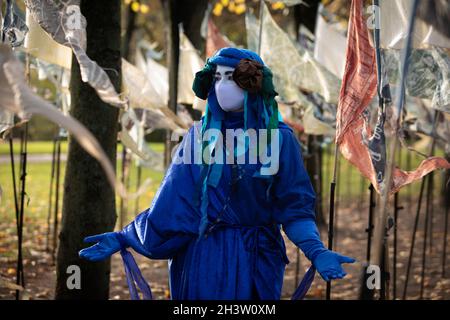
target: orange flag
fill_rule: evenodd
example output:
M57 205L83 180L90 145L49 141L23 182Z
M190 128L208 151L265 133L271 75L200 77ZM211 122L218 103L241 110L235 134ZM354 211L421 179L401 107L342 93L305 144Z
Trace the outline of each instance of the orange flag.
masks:
M372 137L372 131L363 114L376 93L377 87L376 64L375 51L369 40L369 32L362 14L363 0L352 0L348 33L345 71L340 92L336 119L336 142L344 158L354 165L375 187L378 192L384 188L384 170L380 171L375 170L373 163L379 161L384 168L387 160L372 151L363 140L363 134L368 137ZM394 168L391 190L392 194L405 185L421 178L430 172L438 168L450 168L450 163L440 157L430 157L422 162L416 170L409 172L403 171L398 168ZM383 125L377 129L384 130ZM381 132L376 132L375 138ZM383 139L384 144L384 132L382 132Z

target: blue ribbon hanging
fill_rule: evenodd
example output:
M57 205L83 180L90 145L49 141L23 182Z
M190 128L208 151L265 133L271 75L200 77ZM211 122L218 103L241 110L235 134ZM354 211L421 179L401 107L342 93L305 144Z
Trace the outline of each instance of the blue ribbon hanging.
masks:
M303 300L311 286L315 276L316 270L314 266L311 266L307 271L304 276L298 287L293 294L291 298L291 300Z
M124 265L126 276L127 283L129 288L130 294L132 300L141 300L138 291L138 287L141 292L144 300L152 300L151 288L142 275L139 268L130 252L124 248L120 250L120 252Z

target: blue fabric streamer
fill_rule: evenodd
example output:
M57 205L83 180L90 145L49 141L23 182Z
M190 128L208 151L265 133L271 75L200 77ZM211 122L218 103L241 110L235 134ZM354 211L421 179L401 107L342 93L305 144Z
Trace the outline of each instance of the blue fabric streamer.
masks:
M315 276L316 270L314 266L311 266L307 271L299 285L293 294L291 298L291 300L303 300L306 295L306 294L311 286Z
M123 247L120 252L124 265L126 276L127 283L129 288L130 294L132 300L140 300L137 288L137 286L142 293L144 300L152 300L151 288L143 277L131 253Z

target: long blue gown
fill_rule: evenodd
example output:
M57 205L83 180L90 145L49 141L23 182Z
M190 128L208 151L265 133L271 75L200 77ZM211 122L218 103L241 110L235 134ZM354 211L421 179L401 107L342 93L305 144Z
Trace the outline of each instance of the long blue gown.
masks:
M291 129L281 121L279 125L282 144L281 148L278 173L271 179L254 175L261 165L255 164L235 165L225 164L218 187L209 189L208 228L205 237L199 238L199 225L201 217L198 187L201 173L201 164L171 164L150 207L136 217L136 219L119 233L125 243L139 253L153 259L169 259L170 290L172 299L265 299L275 300L280 299L285 267L289 262L280 229L302 221L314 221L315 194L304 167L299 144ZM230 113L226 114L222 128L244 128L243 113ZM178 150L180 157L194 139L194 126L187 132L191 139L184 138Z

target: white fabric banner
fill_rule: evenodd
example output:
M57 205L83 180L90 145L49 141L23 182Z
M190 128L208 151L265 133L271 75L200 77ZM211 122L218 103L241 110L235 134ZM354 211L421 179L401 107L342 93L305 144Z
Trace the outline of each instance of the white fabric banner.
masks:
M336 76L340 79L342 79L344 73L345 61L346 45L347 41L346 37L334 28L333 25L327 23L321 14L318 14L316 24L315 35L314 58Z
M180 33L180 54L179 58L178 81L178 103L193 104L195 95L192 89L192 85L195 77L196 72L200 71L204 66L205 62L199 55L199 54L195 48L186 36L181 30Z
M380 3L380 36L381 46L384 48L401 49L404 45L407 34L409 13L411 8L412 0L398 0L392 1L381 0ZM434 46L446 48L450 48L450 39L438 32L433 26L429 25L419 18L416 18L413 41L413 48L427 48L430 46Z
M27 84L25 78L25 71L23 65L14 55L11 49L8 45L0 44L0 110L4 110L15 113L20 117L27 115L36 114L43 116L69 131L82 147L93 157L98 160L104 171L109 181L121 197L128 198L134 197L143 192L140 190L132 196L127 193L123 185L118 181L116 181L115 172L108 158L104 152L101 146L93 135L80 122L68 115L64 115L61 111L34 93L32 89Z
M27 50L27 52L37 58L56 65L63 67L67 69L71 69L72 55L72 50L68 47L62 45L53 40L39 25L32 16L27 8L26 21L29 31L26 36L24 45Z

